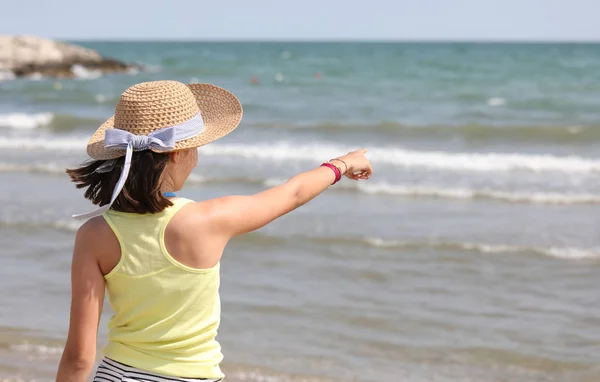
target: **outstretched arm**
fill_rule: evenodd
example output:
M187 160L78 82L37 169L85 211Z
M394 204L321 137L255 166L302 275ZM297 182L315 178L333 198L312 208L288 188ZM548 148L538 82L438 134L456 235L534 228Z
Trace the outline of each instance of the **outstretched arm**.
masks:
M87 381L95 362L97 334L104 298L105 282L94 253L96 237L93 227L94 223L90 221L83 225L78 231L75 241L71 273L71 283L72 293L69 332L67 340L60 363L56 380L58 382L82 382Z
M294 176L285 183L250 196L230 196L216 199L212 202L211 211L211 219L214 223L214 229L228 237L231 237L259 229L279 217L303 205L318 195L330 186L335 179L335 172L326 167L319 167ZM364 155L367 150L357 150L339 158L340 160L331 160L347 177L356 180L369 178L372 172L371 166L368 160Z

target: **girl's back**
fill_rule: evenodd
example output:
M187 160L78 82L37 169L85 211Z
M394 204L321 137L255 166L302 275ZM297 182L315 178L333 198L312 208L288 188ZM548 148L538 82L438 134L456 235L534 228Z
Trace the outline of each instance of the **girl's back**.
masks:
M128 365L142 369L149 369L169 375L200 375L210 378L223 377L218 365L222 359L221 348L215 339L220 319L220 305L218 296L219 282L219 263L208 269L191 268L172 257L165 244L165 230L177 212L191 201L179 198L174 200L174 205L156 214L136 214L113 211L105 212L104 217L119 243L121 255L117 264L104 276L110 304L115 313L109 322L109 344L104 350L105 355L112 359L128 359Z

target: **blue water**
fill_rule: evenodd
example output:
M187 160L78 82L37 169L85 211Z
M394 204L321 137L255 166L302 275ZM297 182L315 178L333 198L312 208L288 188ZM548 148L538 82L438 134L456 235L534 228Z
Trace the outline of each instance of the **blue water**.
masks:
M256 233L232 242L222 264L223 326L219 335L225 354L224 368L233 381L540 381L598 381L600 307L598 296L600 173L600 44L332 43L81 42L105 55L145 66L141 72L97 76L90 72L77 79L28 79L0 82L0 210L1 286L6 292L0 301L0 380L51 380L68 325L69 255L76 226L69 215L89 210L89 205L65 177L63 170L85 159L85 143L96 127L111 116L120 94L133 83L162 79L213 83L235 92L244 106L244 119L236 132L199 150L200 163L184 189L184 195L198 200L224 195L255 193L332 157L360 147L367 147L376 173L368 183L341 182L314 201ZM108 312L104 312L99 339L102 344Z

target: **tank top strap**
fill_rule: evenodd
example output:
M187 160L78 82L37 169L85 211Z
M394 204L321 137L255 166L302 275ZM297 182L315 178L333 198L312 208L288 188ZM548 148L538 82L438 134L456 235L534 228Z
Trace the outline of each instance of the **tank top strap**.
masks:
M105 276L109 278L118 273L134 276L139 276L152 273L171 265L170 261L165 257L164 244L164 233L168 224L176 213L180 211L183 207L194 201L184 198L177 198L172 200L173 205L158 213L152 214L144 214L128 213L110 210L103 214L105 220L111 228L119 242L121 250L121 258L115 269Z
M183 198L177 198L172 201L173 205L162 212L163 215L160 218L161 222L160 233L160 239L162 243L164 240L164 233L168 224L174 216L176 214L185 206L193 201L189 199Z
M186 198L179 198L179 197L173 200L172 201L173 205L169 207L162 212L164 215L163 214L163 219L168 221L187 204L192 202L194 201Z

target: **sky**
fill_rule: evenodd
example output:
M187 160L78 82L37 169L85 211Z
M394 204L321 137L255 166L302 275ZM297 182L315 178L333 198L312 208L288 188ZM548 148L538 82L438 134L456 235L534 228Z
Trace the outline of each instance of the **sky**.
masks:
M576 41L600 41L600 0L349 0L281 0L277 1L259 0L162 0L104 0L96 2L85 0L20 0L4 2L0 12L0 34L33 34L45 37L72 40L102 39L107 40L357 40L441 40Z

